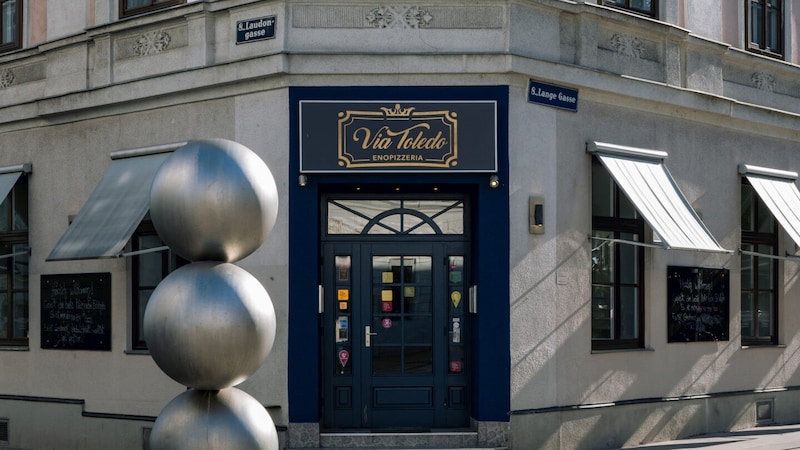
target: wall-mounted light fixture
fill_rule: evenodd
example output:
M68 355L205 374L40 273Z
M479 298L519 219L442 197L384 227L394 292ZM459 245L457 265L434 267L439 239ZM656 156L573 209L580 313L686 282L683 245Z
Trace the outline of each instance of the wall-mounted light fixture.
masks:
M544 229L544 198L540 197L529 197L529 234L544 234L545 230Z
M489 180L489 187L491 188L495 188L499 187L500 183L500 181L497 175L492 175Z
M306 175L302 174L300 174L298 178L298 183L300 187L305 187L307 184L308 180Z

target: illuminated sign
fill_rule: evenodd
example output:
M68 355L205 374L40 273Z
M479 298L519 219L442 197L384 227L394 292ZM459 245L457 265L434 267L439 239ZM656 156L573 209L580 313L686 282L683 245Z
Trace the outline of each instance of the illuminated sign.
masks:
M420 101L370 101L348 102L310 100L300 102L300 147L301 172L394 172L398 171L493 172L497 170L497 106L495 101L464 101L442 102Z

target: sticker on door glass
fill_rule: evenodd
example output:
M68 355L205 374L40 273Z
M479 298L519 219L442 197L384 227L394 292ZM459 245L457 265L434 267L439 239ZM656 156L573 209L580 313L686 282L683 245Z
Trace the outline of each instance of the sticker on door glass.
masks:
M341 366L341 367L345 367L346 366L348 361L349 361L350 355L349 351L345 350L340 350L338 356Z
M381 293L381 298L382 302L391 302L393 299L393 292L390 288L389 290L382 290Z
M393 324L392 319L388 318L384 318L383 320L382 318L381 324L384 329L388 329L392 327Z
M461 373L462 371L462 365L461 361L450 361L450 365L449 363L451 373Z
M393 283L393 272L382 272L382 282L385 283Z
M458 308L462 298L461 292L459 291L453 291L450 296L452 303L455 308Z
M346 316L338 316L336 323L336 342L346 342L349 338L349 318Z
M415 286L405 286L404 289L404 297L408 298L412 298L415 297Z
M337 299L340 301L345 301L349 300L349 289L338 289L337 292Z
M453 317L452 320L452 330L451 328L452 343L461 343L461 325L460 321L461 319L457 317Z

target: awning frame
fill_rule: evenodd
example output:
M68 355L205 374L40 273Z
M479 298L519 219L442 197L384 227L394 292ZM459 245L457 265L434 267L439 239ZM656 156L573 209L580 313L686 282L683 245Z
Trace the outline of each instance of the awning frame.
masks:
M148 249L141 251L125 253L123 252L133 233L149 209L149 196L150 182L169 153L187 144L185 141L174 143L114 151L110 155L112 162L81 208L74 221L71 222L46 259L48 261L58 261L107 258L116 258L155 251L163 251L159 249Z
M722 248L694 210L663 163L668 155L665 151L639 148L589 140L586 144L586 152L597 156L600 161L650 227L659 237L663 245L641 245L665 249L733 254L733 251Z

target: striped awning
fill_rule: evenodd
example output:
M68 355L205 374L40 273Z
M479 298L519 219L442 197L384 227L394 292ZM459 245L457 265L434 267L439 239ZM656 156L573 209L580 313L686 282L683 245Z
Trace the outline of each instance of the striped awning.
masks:
M662 247L666 249L673 249L731 253L720 246L688 202L663 163L667 156L667 152L636 148L598 142L588 142L586 151L596 155L615 181L648 224L658 236Z

